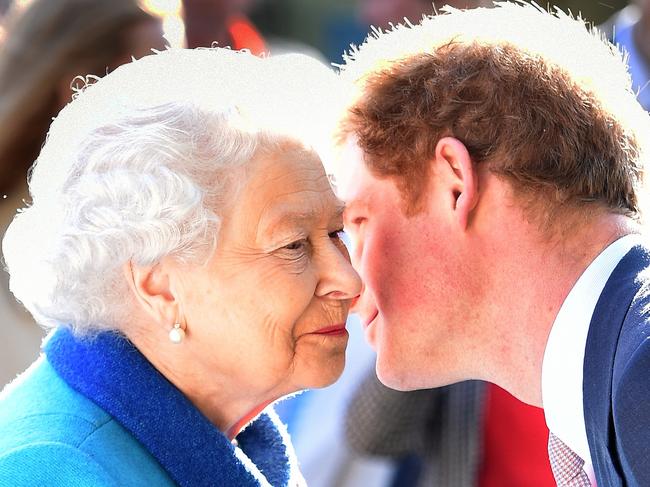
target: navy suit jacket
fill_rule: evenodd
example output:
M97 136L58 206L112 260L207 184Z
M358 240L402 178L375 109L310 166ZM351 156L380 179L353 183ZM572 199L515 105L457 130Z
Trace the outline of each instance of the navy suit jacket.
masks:
M583 390L585 422L588 441L597 481L599 487L635 486L650 487L650 249L636 245L621 261L612 273L598 301L591 321L585 352Z

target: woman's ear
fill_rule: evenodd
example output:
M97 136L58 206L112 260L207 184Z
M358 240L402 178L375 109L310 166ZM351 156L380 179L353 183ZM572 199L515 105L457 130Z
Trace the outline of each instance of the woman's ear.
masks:
M166 326L178 320L178 302L172 291L170 284L171 279L169 266L162 262L149 266L140 266L128 261L124 266L125 277L137 301L145 312L151 316L155 321Z
M463 230L467 229L472 211L478 202L478 178L475 168L468 151L464 144L456 138L450 137L444 137L437 142L435 153L436 169L447 176L443 181L450 197L451 209L459 225Z

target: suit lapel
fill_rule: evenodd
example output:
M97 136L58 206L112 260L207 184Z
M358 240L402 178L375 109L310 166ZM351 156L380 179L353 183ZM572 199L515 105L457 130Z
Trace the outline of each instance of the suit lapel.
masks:
M616 450L616 445L612 411L612 381L615 355L622 326L631 304L640 287L636 277L642 269L650 265L647 249L641 246L635 246L626 255L614 270L601 294L593 314L587 339L584 364L583 395L585 423L590 452L599 485L615 486L622 485L621 474L622 470Z

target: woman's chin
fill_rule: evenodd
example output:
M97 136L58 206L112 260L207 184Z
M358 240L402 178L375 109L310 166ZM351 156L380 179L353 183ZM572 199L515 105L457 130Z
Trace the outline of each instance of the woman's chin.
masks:
M315 370L311 373L309 378L306 382L305 388L312 389L324 388L333 384L339 379L343 372L345 364L345 354L343 353L340 357L332 358L325 363L320 365L317 370Z

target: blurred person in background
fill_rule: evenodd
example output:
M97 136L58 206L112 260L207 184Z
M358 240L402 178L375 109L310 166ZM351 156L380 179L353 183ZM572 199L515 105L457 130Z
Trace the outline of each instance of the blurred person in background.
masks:
M6 37L0 48L0 194L4 198L0 204L0 231L2 235L15 214L28 198L26 181L28 172L44 142L52 119L72 98L74 77L89 75L100 77L124 63L151 53L151 49L163 49L165 44L159 19L144 11L135 0L38 0L25 4L15 4L5 18ZM6 338L0 344L0 385L4 385L35 359L43 334L25 310L9 293L6 273L2 271L0 282L0 328Z
M627 54L627 61L632 79L633 88L637 94L638 101L646 110L650 110L650 89L648 85L650 80L650 0L633 0L629 5L608 19L600 28L613 43L617 44L620 49Z
M264 36L250 18L249 13L254 10L261 12L268 7L281 16L287 14L276 5L272 5L261 0L182 0L182 15L185 32L185 45L190 48L218 46L231 48L237 50L245 49L256 55L276 55L290 53L299 53L307 55L322 62L326 61L321 52L314 47L294 39L283 36Z
M182 15L185 28L186 47L190 48L203 47L210 47L214 44L221 47L229 47L236 50L246 49L256 55L260 55L268 51L268 47L262 35L246 15L247 11L252 7L254 0L182 0Z

